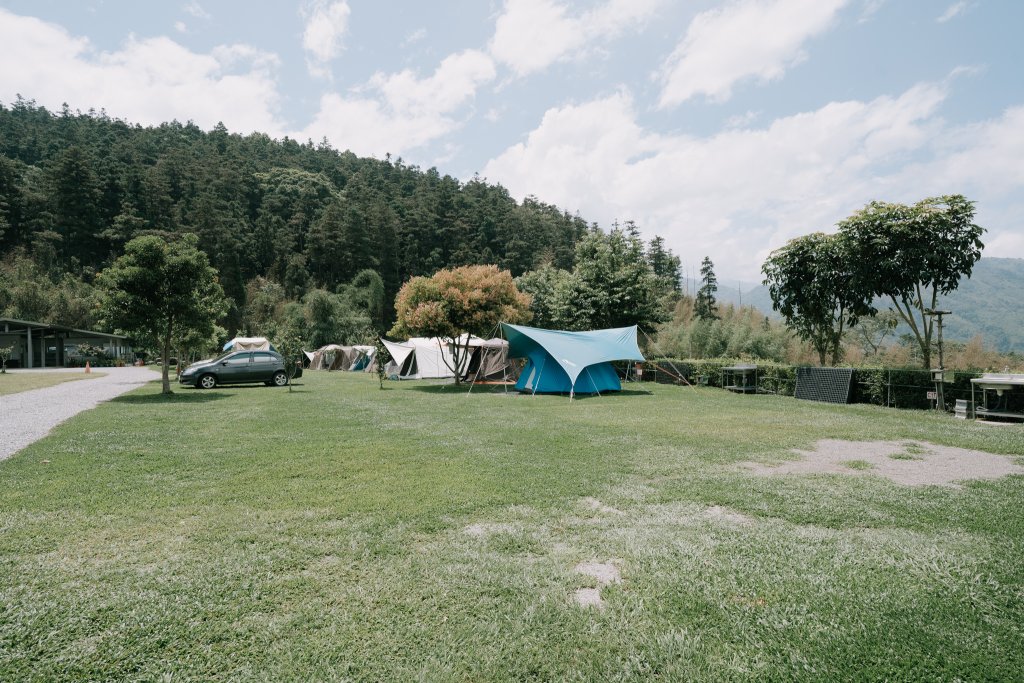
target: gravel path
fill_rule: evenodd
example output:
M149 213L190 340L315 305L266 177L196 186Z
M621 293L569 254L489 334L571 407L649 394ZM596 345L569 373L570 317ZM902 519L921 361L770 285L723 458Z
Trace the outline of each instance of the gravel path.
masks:
M6 459L21 449L42 438L54 427L75 415L160 377L159 373L144 367L126 367L122 368L103 368L97 371L107 375L87 380L67 382L53 386L0 397L0 460ZM44 372L66 372L59 368Z

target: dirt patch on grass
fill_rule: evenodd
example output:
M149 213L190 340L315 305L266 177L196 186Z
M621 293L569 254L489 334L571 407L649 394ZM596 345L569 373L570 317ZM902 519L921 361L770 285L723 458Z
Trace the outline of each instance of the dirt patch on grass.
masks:
M601 589L609 585L620 583L621 579L620 572L615 560L603 563L595 562L584 562L575 566L575 571L595 579L598 585L596 588L580 588L575 591L575 601L582 607L594 607L602 610L604 606L601 596Z
M760 475L832 473L837 474L882 476L902 485L913 486L933 485L956 486L956 482L971 480L989 480L1015 474L1024 474L1024 468L1007 456L916 441L879 441L857 442L838 440L819 440L814 450L806 451L796 450L802 459L773 466L760 463L742 463L741 467Z
M741 513L717 505L707 508L703 514L710 519L740 525L748 525L752 523L753 519Z
M583 499L583 504L589 509L598 512L607 514L620 515L620 516L624 514L621 510L605 504L596 498L588 497Z
M465 534L476 537L483 537L498 533L505 533L513 531L515 527L511 524L499 523L475 523L465 527L463 531Z

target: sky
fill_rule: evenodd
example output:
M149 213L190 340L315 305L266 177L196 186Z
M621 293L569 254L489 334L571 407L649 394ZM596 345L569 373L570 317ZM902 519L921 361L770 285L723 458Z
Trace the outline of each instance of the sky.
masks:
M127 0L0 0L0 104L9 105L18 95L51 109L104 110L112 117L146 125L189 120L208 130L221 121L231 131L327 142L363 156L391 156L465 180L478 176L503 185L519 200L531 195L607 228L615 221L635 221L646 239L661 234L691 275L709 255L721 280L758 282L764 258L796 236L835 229L835 223L873 200L911 202L943 194L961 193L977 202L977 222L987 229L985 256L1024 258L1024 40L1024 3L1020 0L671 0L360 0L139 2Z

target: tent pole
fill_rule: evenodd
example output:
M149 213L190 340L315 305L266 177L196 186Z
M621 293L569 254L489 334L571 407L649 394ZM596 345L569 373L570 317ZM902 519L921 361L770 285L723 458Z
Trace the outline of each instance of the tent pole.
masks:
M603 397L602 396L600 392L597 387L596 383L593 379L592 375L589 370L589 366L588 365L585 369L587 373L590 378L595 390L595 391L599 397Z
M532 395L535 399L536 392L540 382L543 372L544 368L546 365L546 358L540 368L540 369L536 383L535 382Z
M509 360L507 352L505 355L505 363L503 366L503 385L504 391L507 396L508 393L507 370L508 370L507 366ZM503 330L500 323L497 325L499 337L504 341L505 341L503 334Z
M481 362L478 366L476 373L474 375L473 379L470 383L470 387L467 395L471 393L476 383L479 378L480 370L482 366L484 347L479 347L481 352ZM490 333L492 339L496 330L500 333L500 324L496 324ZM468 368L469 361L468 357L466 363ZM469 340L467 337L467 345ZM503 372L505 369L503 366ZM506 388L506 394L507 392L507 386Z

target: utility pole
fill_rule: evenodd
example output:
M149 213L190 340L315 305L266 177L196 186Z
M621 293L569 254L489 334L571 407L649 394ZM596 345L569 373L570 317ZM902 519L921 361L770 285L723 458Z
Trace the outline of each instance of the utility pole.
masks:
M936 410L945 410L943 385L945 380L944 370L943 339L942 331L943 329L943 316L953 313L947 310L926 309L925 314L937 318L937 328L938 335L937 339L939 359L939 365L937 369L932 370L933 376L936 386Z

